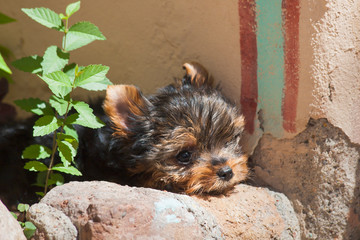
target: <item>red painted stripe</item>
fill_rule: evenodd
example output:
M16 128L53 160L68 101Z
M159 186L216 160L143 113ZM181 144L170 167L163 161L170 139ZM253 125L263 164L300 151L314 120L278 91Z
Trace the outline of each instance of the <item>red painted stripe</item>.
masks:
M254 122L256 115L258 95L257 72L257 52L256 29L256 4L255 0L239 0L238 4L238 8L240 24L240 42L241 64L241 97L240 101L242 109L242 112L245 118L246 122L245 128L251 135L254 131Z
M284 40L284 95L282 104L283 126L284 130L292 133L296 132L296 116L298 96L299 76L299 28L300 6L300 0L282 0L283 18Z

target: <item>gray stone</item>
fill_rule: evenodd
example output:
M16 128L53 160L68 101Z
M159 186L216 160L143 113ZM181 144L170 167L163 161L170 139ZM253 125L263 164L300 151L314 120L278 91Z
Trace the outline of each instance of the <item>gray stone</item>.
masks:
M311 120L305 130L292 139L277 139L269 135L264 135L256 148L252 157L255 167L256 177L261 183L285 194L291 201L297 214L302 231L302 238L307 239L360 239L360 147L352 143L341 129L335 127L325 119Z
M77 235L77 231L75 227L71 222L69 218L62 212L46 204L39 203L31 206L27 213L27 220L30 221L37 227L35 239L40 239L44 238L48 240L67 240L76 239Z
M0 200L0 240L26 240L26 238L23 233L22 229L20 225L17 221L11 214L2 202Z

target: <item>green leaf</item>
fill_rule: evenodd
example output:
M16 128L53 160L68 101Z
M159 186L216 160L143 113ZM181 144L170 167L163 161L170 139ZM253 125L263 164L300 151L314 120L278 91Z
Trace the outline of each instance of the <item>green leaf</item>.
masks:
M104 40L106 39L102 33L100 31L97 26L89 22L83 21L85 22L79 22L70 27L69 31L64 39L63 45L65 46L65 50L67 51L71 51L86 45L94 41L95 40Z
M111 83L106 77L107 72L109 71L109 67L101 65L89 65L80 71L80 73L75 78L75 86L78 87L78 86L84 88L88 90L103 90L104 86L106 88L109 83Z
M49 28L58 30L59 31L63 31L63 23L61 19L58 14L51 10L47 8L37 8L27 9L23 8L22 11L35 21Z
M72 91L72 85L70 79L66 74L61 71L57 71L43 76L38 76L47 83L51 91L56 95L64 97Z
M77 142L79 142L78 135L76 131L72 125L65 125L64 128L65 134L68 135L72 136L73 138L77 140Z
M30 99L15 100L14 103L18 106L24 110L28 112L31 112L38 115L53 115L54 113L52 109L48 103L37 98L28 98Z
M49 134L53 132L60 127L60 122L55 116L45 115L37 120L35 123L34 127L33 136L43 136Z
M93 82L81 85L80 87L86 89L86 90L95 91L99 91L106 90L108 85L112 85L112 83L109 79L105 77L103 80L97 82Z
M77 65L75 63L71 63L71 64L66 65L63 70L64 73L69 77L71 82L74 82L75 76L75 69Z
M2 13L0 13L0 24L4 24L16 21L16 20Z
M82 176L81 172L77 169L75 167L71 166L66 167L61 165L62 164L59 164L55 166L51 169L54 170L65 173L77 176Z
M70 116L69 117L69 121L74 121L71 123L75 124L78 124L83 126L95 129L98 128L103 127L105 124L93 114L93 110L91 109L87 103L79 101L74 101L73 103L73 107L75 108L78 113L79 114L74 114Z
M89 118L93 118L96 116L93 113L93 111L87 103L80 101L73 101L73 106L79 114Z
M50 185L54 185L58 186L63 185L65 181L63 176L59 173L51 173L49 178L48 181L48 186Z
M45 185L45 181L47 174L47 172L45 171L43 172L38 172L37 175L36 182L33 184L31 184L35 186L42 187L42 189Z
M28 211L28 210L30 206L27 204L25 204L19 203L17 207L18 211L20 212L24 212Z
M63 70L64 73L69 76L69 77L72 83L73 81L74 83L75 75L79 75L79 73L78 72L83 70L86 67L80 66L80 67L76 64L75 63L71 63L71 64L66 65Z
M86 127L94 129L100 128L104 126L106 125L98 118L97 117L89 119L90 118L85 118L81 115L77 113L76 113L69 116L66 121L66 124L77 124Z
M77 2L76 2L69 4L66 8L66 15L69 17L76 12L79 11L80 7L80 1Z
M63 70L63 72L69 76L70 78L74 78L75 76L75 69L77 65L75 64L77 63L73 63L66 65Z
M23 231L25 236L26 236L27 239L29 239L35 234L36 228L36 227L32 222L26 221L24 227Z
M73 162L74 158L73 154L72 153L73 148L72 150L71 144L70 144L65 141L57 141L58 143L58 149L61 160L64 166L67 167Z
M12 65L16 68L22 71L37 74L42 72L42 68L41 63L43 60L44 59L40 56L34 55L35 56L30 56L19 59L12 62Z
M25 164L24 169L26 169L30 171L38 171L42 172L43 171L47 171L48 169L46 165L41 162L37 161L30 161Z
M35 192L38 196L43 197L45 196L44 192Z
M63 20L69 19L68 18L68 17L61 13L60 12L59 17Z
M66 112L67 110L70 111L72 106L70 104L68 109L68 101L66 101L66 100L53 95L52 95L49 100L50 105L55 109L60 116L63 116Z
M58 148L59 154L63 163L64 166L67 167L69 166L71 162L73 162L77 152L78 143L76 139L69 135L61 134L63 133L58 133L58 140L57 138Z
M42 63L41 64L43 71L44 74L48 74L53 72L62 70L68 62L69 60L70 54L68 53L64 53L61 49L56 46L50 46L45 52Z
M0 52L0 69L6 72L7 73L12 74L12 72L8 66L7 65Z
M61 133L57 133L57 136L58 140L63 141L65 141L71 145L73 155L74 156L76 155L76 151L78 147L78 140L74 137L71 135L69 135Z
M50 157L52 152L51 149L45 146L34 144L35 145L31 145L24 150L22 156L23 159L44 159Z
M48 180L48 186L53 185L58 185L56 186L62 185L64 184L64 180L63 176L59 173L57 173L51 172L51 173ZM42 188L45 186L45 182L47 174L47 172L45 171L43 172L38 172L37 175L36 183L31 185L37 186Z
M28 221L26 221L25 224L25 228L29 229L36 230L36 226L30 222Z
M10 212L13 217L14 217L17 221L18 217L14 212Z

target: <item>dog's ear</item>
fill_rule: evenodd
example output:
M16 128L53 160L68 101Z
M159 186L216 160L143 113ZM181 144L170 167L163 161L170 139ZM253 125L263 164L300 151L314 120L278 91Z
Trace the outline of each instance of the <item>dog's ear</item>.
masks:
M147 107L148 103L147 99L143 96L141 92L137 87L130 85L111 85L107 87L106 93L106 97L103 106L104 110L109 117L113 124L115 130L114 134L116 135L125 136L131 131L132 123L131 121L137 116L142 116Z
M183 85L187 84L191 84L191 85L196 87L209 86L211 87L213 83L213 79L204 66L203 67L200 63L194 62L188 62L183 64L183 68L185 69L186 73L183 79L182 83Z

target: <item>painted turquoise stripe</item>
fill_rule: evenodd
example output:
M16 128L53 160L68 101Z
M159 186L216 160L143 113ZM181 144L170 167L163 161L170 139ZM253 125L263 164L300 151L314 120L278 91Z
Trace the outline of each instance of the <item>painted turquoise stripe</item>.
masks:
M256 0L256 10L257 32L258 60L258 68L257 72L258 76L258 91L259 97L258 110L262 110L263 127L265 132L273 134L274 136L281 137L283 133L282 122L282 103L284 80L284 51L283 47L284 41L282 30L282 0Z

